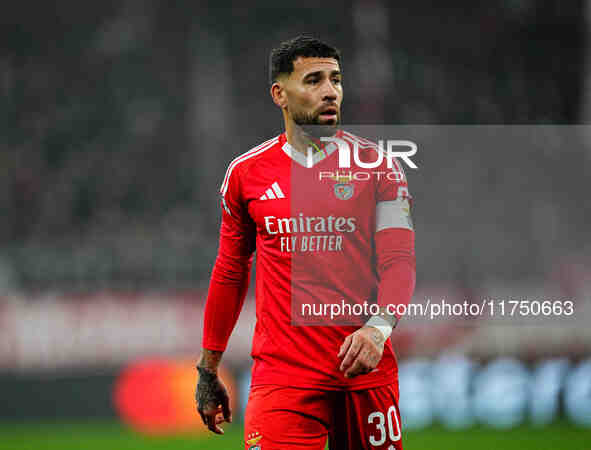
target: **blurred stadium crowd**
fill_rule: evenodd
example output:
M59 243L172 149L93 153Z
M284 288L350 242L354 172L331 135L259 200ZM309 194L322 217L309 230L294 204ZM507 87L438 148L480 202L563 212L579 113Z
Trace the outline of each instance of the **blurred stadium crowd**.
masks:
M344 122L352 124L584 124L587 31L584 1L491 1L483 5L457 0L439 6L420 0L403 6L379 1L327 1L320 15L307 0L291 5L261 0L256 8L237 1L164 2L164 0L87 3L69 1L31 5L21 1L2 13L0 51L1 142L0 149L0 288L5 292L51 288L60 289L202 287L206 283L216 250L219 213L217 189L230 159L281 131L280 115L268 97L267 58L270 48L281 40L307 30L342 48L345 88ZM422 172L408 173L415 204L420 282L448 279L470 284L495 276L521 279L546 277L564 257L569 265L579 259L590 216L582 206L589 184L589 150L581 144L562 158L560 154L516 152L510 162L493 148L461 149L419 154ZM549 223L559 247L546 239L548 230L538 223ZM504 270L490 274L492 264Z

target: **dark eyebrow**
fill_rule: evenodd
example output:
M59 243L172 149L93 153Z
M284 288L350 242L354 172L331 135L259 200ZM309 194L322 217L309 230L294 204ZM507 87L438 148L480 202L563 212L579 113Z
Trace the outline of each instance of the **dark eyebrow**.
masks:
M305 79L312 77L318 77L322 75L323 71L314 71L316 72L311 72L305 75L304 78ZM332 76L330 77L337 75L342 76L340 70L332 70L329 76Z
M304 78L304 79L314 77L318 77L322 75L322 71L314 71L316 72L311 72L305 75Z

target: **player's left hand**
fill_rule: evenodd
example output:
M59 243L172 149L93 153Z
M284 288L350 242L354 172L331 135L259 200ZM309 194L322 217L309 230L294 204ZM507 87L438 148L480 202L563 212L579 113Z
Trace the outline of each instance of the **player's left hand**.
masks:
M358 375L369 373L376 368L382 356L385 342L384 336L377 328L370 326L364 326L346 337L341 347L337 356L343 358L340 366L340 370L345 372L344 375L347 378L352 378Z

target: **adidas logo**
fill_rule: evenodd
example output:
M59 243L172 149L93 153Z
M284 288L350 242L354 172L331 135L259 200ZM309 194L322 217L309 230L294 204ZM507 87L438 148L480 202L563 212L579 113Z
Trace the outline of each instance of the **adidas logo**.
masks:
M281 198L285 198L285 196L281 190L281 189L277 182L274 182L271 186L270 188L266 189L265 193L258 199L263 200L267 200Z

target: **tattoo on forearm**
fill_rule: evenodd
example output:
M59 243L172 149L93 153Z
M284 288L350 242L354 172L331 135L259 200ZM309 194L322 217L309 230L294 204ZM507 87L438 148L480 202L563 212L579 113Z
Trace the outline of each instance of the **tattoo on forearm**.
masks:
M200 360L198 366L209 370L215 373L222 357L223 352L219 351L215 351L203 349L202 355Z

